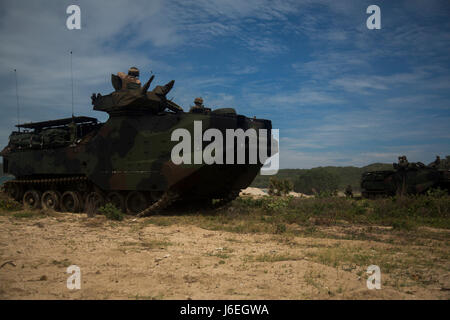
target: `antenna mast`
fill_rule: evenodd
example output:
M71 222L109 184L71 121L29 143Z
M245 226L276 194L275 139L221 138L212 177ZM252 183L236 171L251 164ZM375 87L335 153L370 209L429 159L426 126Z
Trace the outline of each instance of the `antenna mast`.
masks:
M17 110L17 118L18 130L20 133L20 126L19 128L20 120L20 112L19 103L18 86L17 75L17 71L18 70L14 69L15 77L16 92Z
M71 78L71 82L72 98L72 119L74 116L74 87L73 76L72 59L72 51L70 51L70 64Z

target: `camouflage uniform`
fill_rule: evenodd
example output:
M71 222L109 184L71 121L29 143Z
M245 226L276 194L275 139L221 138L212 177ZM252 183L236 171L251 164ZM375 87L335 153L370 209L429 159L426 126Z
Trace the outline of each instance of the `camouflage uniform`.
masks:
M205 110L205 108L203 104L203 99L200 97L196 97L194 101L194 106L191 107L189 111L189 112L194 113L203 113Z
M435 161L430 164L429 166L433 168L438 168L440 164L441 160L440 161L440 156L437 155Z
M403 155L403 156L398 157L398 167L401 168L405 169L408 168L409 164L409 163L406 156Z
M128 75L122 72L118 72L117 76L118 75L122 81L122 90L137 89L141 88L141 83L139 79L139 70L135 67L131 67L128 71Z
M348 185L345 190L345 194L348 198L349 197L353 198L353 193L351 185Z

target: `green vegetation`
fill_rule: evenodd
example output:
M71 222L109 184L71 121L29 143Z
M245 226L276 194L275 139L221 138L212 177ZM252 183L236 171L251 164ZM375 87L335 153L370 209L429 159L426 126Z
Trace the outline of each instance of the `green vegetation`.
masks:
M310 198L278 197L265 197L257 199L242 197L235 200L229 206L216 210L206 210L202 212L192 212L184 211L182 215L166 213L165 216L153 216L145 219L141 225L152 224L166 226L174 224L193 224L209 230L221 230L238 233L265 233L289 236L293 235L316 236L324 236L322 226L326 227L337 226L344 227L348 226L361 227L361 231L355 232L351 231L341 236L350 239L367 239L371 235L366 231L374 226L389 227L381 230L388 232L409 232L423 226L450 229L450 196L441 194L437 195L427 195L373 199L355 199L340 197L318 197Z
M308 194L334 193L338 190L340 181L340 177L335 173L329 170L324 169L320 168L315 168L299 173L295 181L294 190L301 193Z
M172 243L166 240L149 240L140 243L141 246L146 248L147 249L164 249L168 246L172 245Z
M277 177L271 177L269 181L269 189L268 191L269 195L274 195L279 196L286 195L293 190L294 186L292 182L290 180L286 179L281 180L276 178Z
M393 170L392 164L375 163L361 168L349 166L347 167L321 167L310 169L281 169L275 177L280 180L286 179L290 181L294 184L294 191L309 194L314 194L313 188L319 193L324 191L327 192L339 190L343 191L347 185L351 185L354 191L360 191L360 181L362 173L369 171L384 170ZM258 175L253 182L251 187L268 188L270 177L266 176Z
M22 209L22 205L18 202L8 198L3 198L5 199L0 199L0 209L7 211L17 211Z
M107 219L114 220L122 221L124 219L124 215L121 210L117 208L111 203L108 203L104 206L99 208L98 210L99 212L107 217Z
M13 216L15 218L21 219L22 218L32 218L40 216L45 216L39 211L19 211L21 212L14 213Z
M384 286L391 285L397 288L417 285L426 286L431 284L435 285L439 285L436 274L448 273L448 265L445 263L448 259L448 254L444 243L444 248L435 247L431 252L423 252L423 250L418 250L417 246L409 247L403 244L383 246L373 246L368 250L359 246L354 244L342 245L335 244L330 246L313 248L306 254L307 258L318 263L347 271L353 271L360 276L365 277L365 271L367 266L375 262L388 277L382 280ZM409 245L414 242L414 238L410 238L406 244ZM429 253L434 257L430 259ZM436 261L441 261L444 263L436 263Z
M344 221L349 223L392 226L398 229L404 229L411 230L415 227L423 225L444 228L450 228L450 196L439 194L435 196L421 195L416 196L384 198L373 200L356 200L339 197L322 197L306 199L288 197L282 198L268 197L260 199L237 199L233 204L239 213L251 215L260 214L260 220L273 223L275 230L280 230L279 224L296 225L335 225Z
M66 258L62 260L53 260L52 263L54 265L65 267L67 268L69 266L73 264Z
M128 247L142 247L146 249L164 249L168 246L170 246L174 244L166 240L154 240L152 239L150 240L136 242L132 241L126 241L121 244L121 246Z
M250 256L246 258L247 261L266 262L273 262L288 261L292 261L301 260L305 257L296 255L288 254L262 254L260 255L254 256Z

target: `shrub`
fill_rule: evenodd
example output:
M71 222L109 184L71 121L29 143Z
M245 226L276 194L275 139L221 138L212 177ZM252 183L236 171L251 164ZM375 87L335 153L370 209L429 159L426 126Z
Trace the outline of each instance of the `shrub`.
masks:
M283 211L288 207L289 203L292 199L292 197L289 197L285 198L269 198L265 201L264 205L264 209L269 212L276 212Z
M448 195L448 192L439 188L435 188L427 191L427 195L434 198L442 198Z
M282 234L286 232L287 228L285 224L283 223L277 223L275 226L275 228L274 233L277 234Z
M98 211L102 214L104 214L107 218L111 220L115 220L122 221L124 218L124 214L117 208L111 203L108 203L104 206L99 208Z
M325 168L314 168L300 173L295 181L294 187L294 191L307 194L320 194L324 192L328 194L332 194L337 191L340 183L340 179L338 175L332 172L327 171Z
M289 192L293 190L293 184L290 180L286 179L278 179L275 177L271 177L269 183L269 189L268 191L269 195L273 195L280 196L289 194Z
M11 199L0 199L0 209L3 209L9 211L16 211L21 210L22 207L20 203L15 201Z
M36 216L37 214L34 212L30 212L26 211L28 212L18 212L13 214L13 217L16 218L32 218Z
M417 227L415 226L413 222L406 220L401 220L397 221L394 221L392 224L393 229L396 230L402 230L409 231L416 230Z

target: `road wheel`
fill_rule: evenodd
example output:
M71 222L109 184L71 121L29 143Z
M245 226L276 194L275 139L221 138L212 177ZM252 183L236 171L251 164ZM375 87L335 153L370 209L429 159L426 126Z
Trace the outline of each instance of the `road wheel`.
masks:
M85 201L85 211L89 214L95 214L97 213L99 208L105 205L105 199L101 193L95 191L88 194Z
M42 208L51 210L56 211L60 208L60 202L61 196L58 192L51 190L44 192L41 198L41 204Z
M23 187L17 183L7 183L6 190L8 195L15 200L18 201L22 200L24 194Z
M116 191L108 193L108 194L106 198L106 202L109 203L111 203L117 208L123 212L126 212L125 197L119 192L114 192Z
M149 202L146 197L142 192L136 191L132 191L127 195L125 203L126 205L126 209L128 214L135 215L146 209L149 205Z
M30 190L26 191L23 197L23 202L24 206L30 209L39 209L41 206L41 196L40 192L39 192L35 190Z
M60 206L61 204L61 210L65 212L73 212L71 213L79 212L81 208L81 198L78 192L72 191L65 191L61 197Z

